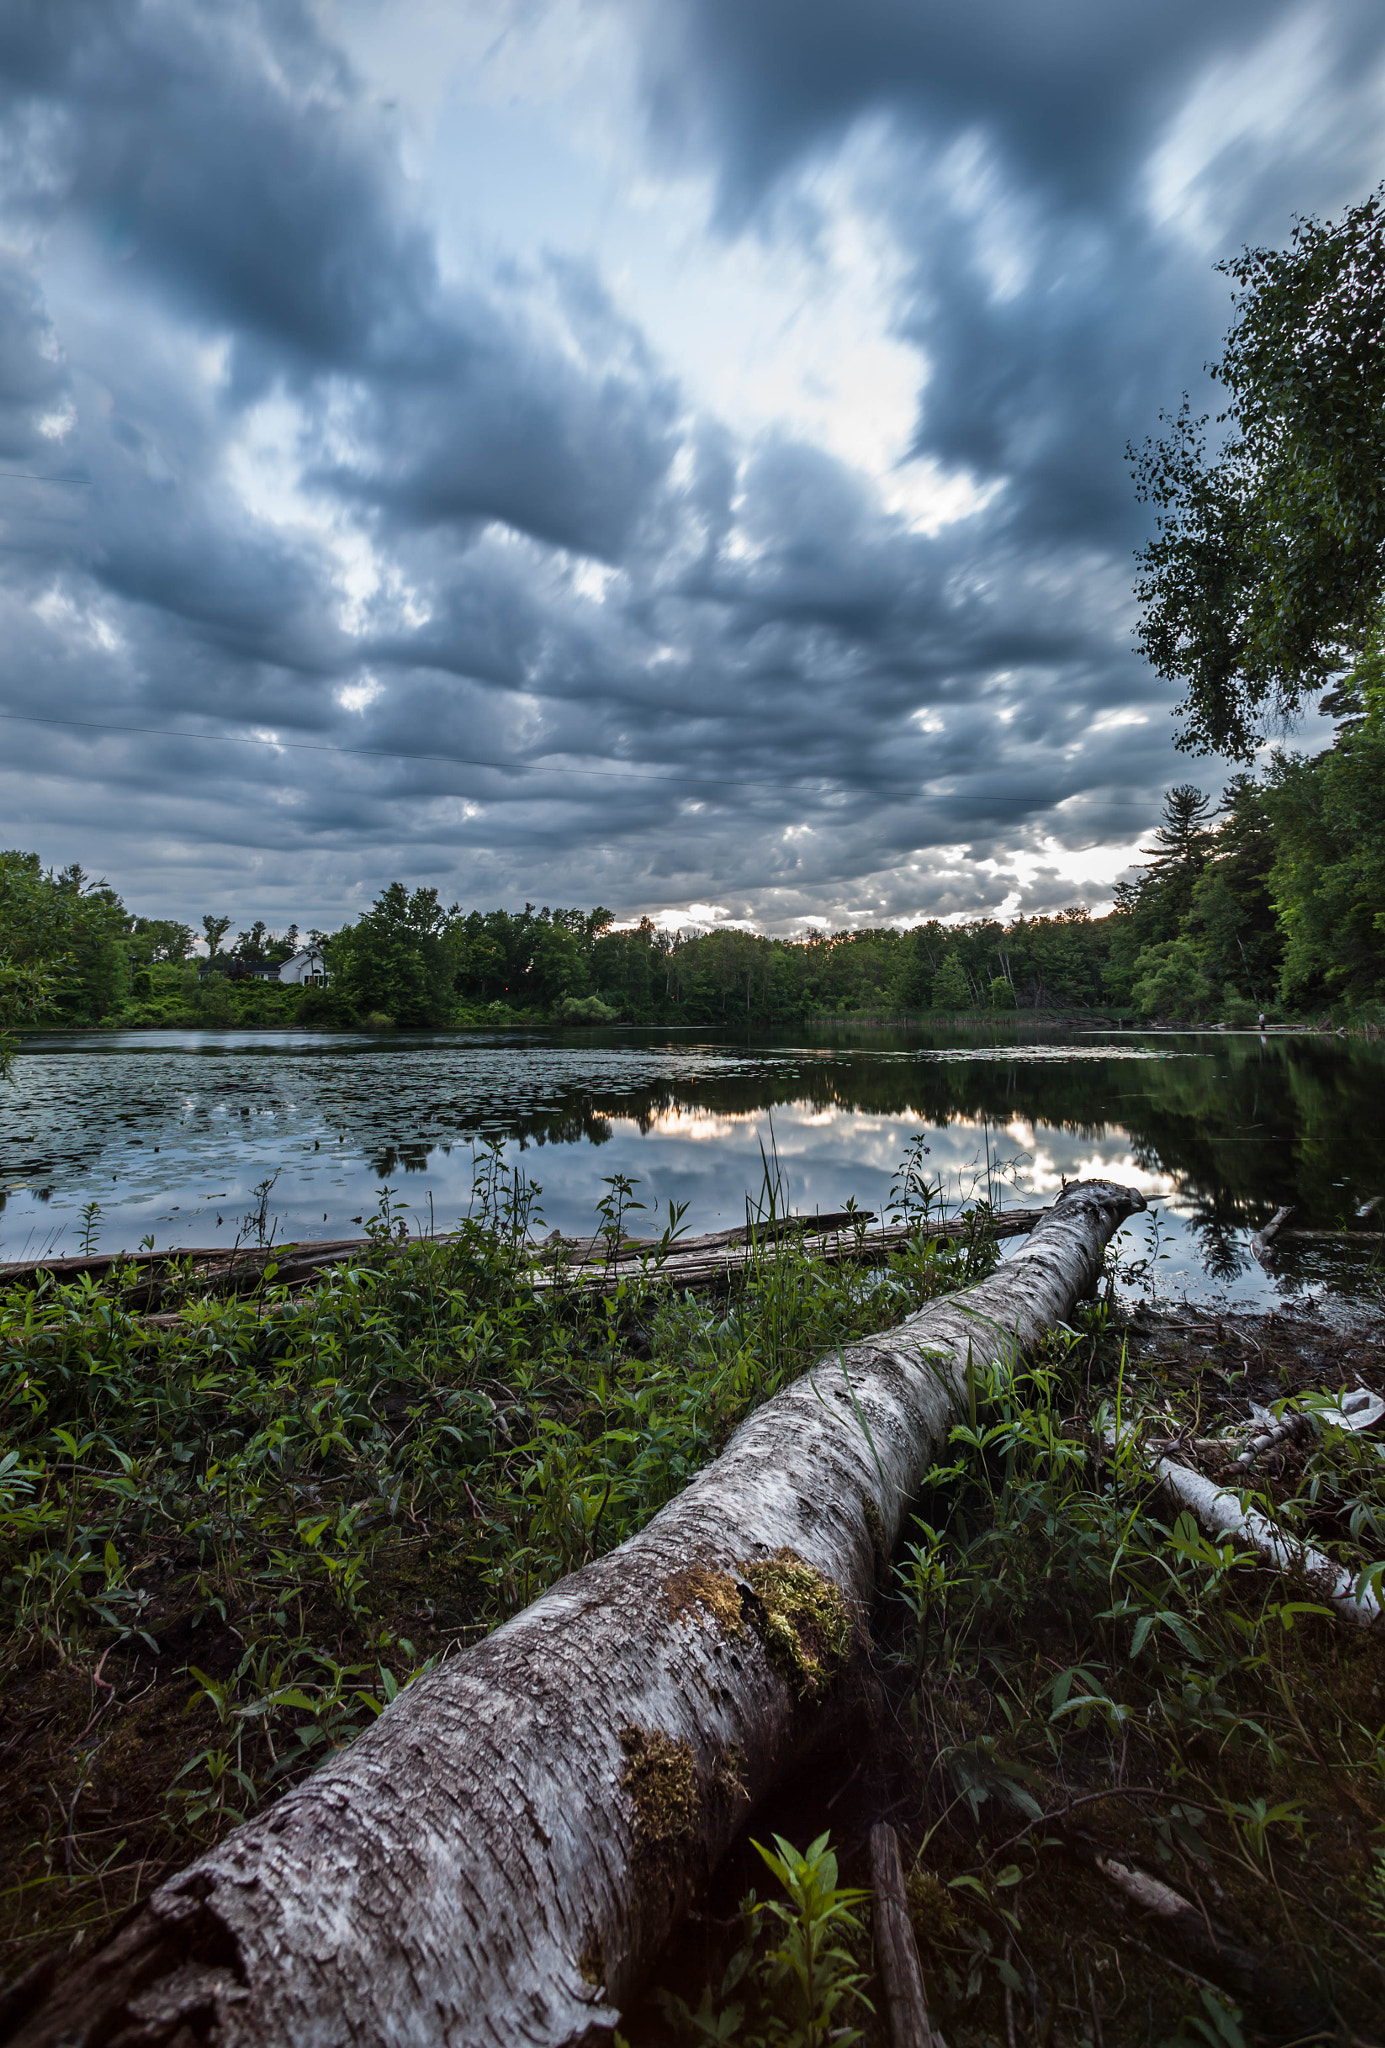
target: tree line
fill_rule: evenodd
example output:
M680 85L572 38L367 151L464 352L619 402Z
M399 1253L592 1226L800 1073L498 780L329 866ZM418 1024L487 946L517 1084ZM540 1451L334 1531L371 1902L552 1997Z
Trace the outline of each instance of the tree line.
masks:
M390 884L363 916L333 932L273 932L257 921L227 946L228 920L204 916L200 955L191 923L131 915L115 890L73 868L46 872L34 853L0 853L0 1023L55 1026L288 1025L422 1029L529 1023L767 1024L833 1017L1082 1012L1151 1020L1246 1024L1258 1017L1317 1013L1333 1002L1353 1012L1385 997L1385 921L1378 909L1385 856L1385 747L1381 663L1373 655L1360 676L1361 709L1317 759L1279 757L1262 777L1234 776L1218 804L1192 784L1170 789L1145 862L1115 888L1114 910L1097 918L1078 905L1048 916L969 920L774 939L736 928L664 931L647 919L619 928L608 909L445 907L436 889ZM255 977L294 953L302 935L321 947L332 976L327 987L292 987Z
M133 916L107 882L93 882L76 867L47 872L33 853L0 853L0 957L15 986L9 1021L51 1026L300 1023L428 1028L537 1020L574 1023L788 1021L819 1015L1094 1008L1103 1004L1109 922L1076 907L1049 917L815 934L801 940L772 939L736 928L666 932L646 918L622 929L606 907L474 910L444 905L436 889L390 884L364 915L334 932L305 934L322 949L332 975L328 986L293 988L255 977L291 955L300 937L296 927L277 935L258 921L227 946L228 920L203 916L198 953L192 923Z

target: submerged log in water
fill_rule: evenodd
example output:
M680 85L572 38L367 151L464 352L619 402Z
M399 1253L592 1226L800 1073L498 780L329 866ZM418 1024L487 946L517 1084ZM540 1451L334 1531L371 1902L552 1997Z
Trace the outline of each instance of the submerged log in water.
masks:
M1108 1238L1143 1198L1109 1182L1069 1186L1016 1255L979 1286L932 1304L897 1328L833 1354L754 1414L722 1454L634 1539L561 1583L496 1634L410 1685L369 1730L300 1787L163 1886L83 1965L58 1960L10 1997L5 2038L29 2048L98 2043L265 2048L278 2043L554 2044L582 2042L612 2025L743 1822L827 1713L916 1489L967 1400L971 1373L994 1362L1008 1367L1098 1282Z
M553 1264L538 1279L541 1287L570 1286L596 1293L624 1278L639 1278L648 1283L696 1289L722 1287L779 1255L789 1246L799 1246L806 1255L831 1263L877 1263L921 1240L968 1242L1028 1234L1048 1212L1037 1207L1004 1212L972 1211L946 1218L917 1218L904 1225L871 1226L869 1217L788 1219L790 1226L746 1229L675 1241L670 1247L629 1243L605 1255L588 1249L592 1240L580 1240L578 1255Z
M794 1246L827 1263L877 1262L921 1239L967 1243L1027 1234L1047 1212L1039 1207L996 1212L983 1208L952 1215L919 1217L900 1225L876 1226L871 1212L845 1211L825 1216L795 1216L672 1241L559 1236L519 1248L540 1291L566 1287L598 1293L624 1279L696 1289L722 1286ZM265 1284L271 1266L275 1288L299 1293L334 1267L396 1258L413 1243L447 1244L455 1239L447 1236L403 1241L367 1237L261 1247L173 1249L160 1254L107 1254L0 1265L0 1284L35 1284L45 1274L62 1283L80 1278L110 1279L115 1268L127 1269L119 1300L128 1311L156 1311L163 1303L249 1292Z

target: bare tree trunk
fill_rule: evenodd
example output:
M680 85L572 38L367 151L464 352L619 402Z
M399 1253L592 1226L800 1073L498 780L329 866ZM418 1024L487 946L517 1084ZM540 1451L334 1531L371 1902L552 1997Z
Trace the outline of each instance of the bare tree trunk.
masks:
M991 1360L1011 1363L1097 1282L1107 1239L1143 1198L1109 1182L1069 1186L1024 1246L987 1281L821 1363L747 1420L724 1453L636 1537L559 1585L487 1640L412 1684L371 1728L306 1782L155 1892L84 1966L55 1963L11 1997L0 2030L25 2048L154 2048L272 2048L272 2044L566 2044L599 2037L638 1986L740 1825L799 1748L847 1663L919 1482L966 1402L969 1370Z

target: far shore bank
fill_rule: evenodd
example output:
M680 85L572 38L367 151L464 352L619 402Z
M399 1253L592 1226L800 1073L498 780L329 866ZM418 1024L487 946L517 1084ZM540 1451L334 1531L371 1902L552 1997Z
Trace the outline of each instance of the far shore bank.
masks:
M1323 1013L1299 1017L1267 1017L1265 1022L1141 1017L1116 1011L1026 1010L836 1012L787 1017L653 1018L566 1019L540 1013L460 1016L436 1026L408 1027L382 1017L357 1020L287 1015L233 1017L220 1022L197 1016L114 1016L96 1023L32 1025L13 1034L19 1050L29 1043L142 1033L197 1033L213 1038L234 1034L430 1039L455 1033L559 1032L584 1037L600 1032L677 1030L743 1034L748 1030L771 1033L828 1027L862 1029L969 1029L1032 1028L1135 1032L1145 1034L1255 1036L1344 1036L1375 1042L1385 1036L1385 1027L1374 1019Z

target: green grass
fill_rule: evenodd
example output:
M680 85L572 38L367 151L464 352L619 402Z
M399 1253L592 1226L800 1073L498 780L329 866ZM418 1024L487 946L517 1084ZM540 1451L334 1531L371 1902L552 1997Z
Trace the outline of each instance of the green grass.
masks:
M12 1971L54 1942L92 1941L136 1897L348 1740L425 1664L479 1638L561 1576L633 1533L720 1449L739 1420L817 1356L983 1274L993 1254L922 1240L883 1271L815 1263L798 1244L757 1263L734 1294L708 1301L639 1281L593 1295L537 1288L522 1251L534 1195L483 1154L472 1217L449 1239L406 1239L384 1194L368 1255L291 1300L270 1271L258 1295L203 1301L189 1273L177 1326L161 1330L120 1305L131 1278L11 1290L0 1302L0 1587L7 1632L0 1672L0 1922ZM1172 1883L1293 1989L1368 2037L1385 1980L1385 1645L1324 1615L1305 1592L1167 1510L1133 1455L1105 1456L1102 1433L1114 1419L1211 1438L1258 1402L1302 1407L1361 1373L1385 1389L1385 1350L1324 1354L1267 1325L1136 1334L1092 1306L1013 1381L990 1375L926 1485L874 1630L874 1717L835 1770L815 1761L786 1809L756 1819L797 1841L833 1830L847 1878L861 1877L865 1828L883 1813L900 1828L930 1997L953 2048L1002 2039L1117 2044L1298 2038L1126 1916L1089 1861L1101 1847ZM1368 1572L1385 1548L1385 1460L1320 1414L1253 1472L1257 1503L1343 1563ZM696 1967L669 1965L677 2000L630 2016L630 2037L809 2038L772 1986L775 1951L710 1939L718 1920L740 1933L747 1848L699 1925ZM883 2040L866 1936L833 1969L865 1972L871 2001L835 2017ZM633 1190L616 1176L596 1220L616 1240L628 1226ZM921 1153L901 1167L901 1206L927 1215Z
M709 1302L637 1280L598 1296L537 1288L523 1248L536 1192L483 1153L471 1217L448 1239L407 1239L384 1192L369 1255L291 1300L270 1267L258 1294L205 1300L185 1274L180 1321L162 1330L120 1305L134 1273L118 1269L102 1281L12 1288L0 1301L0 1585L6 1638L0 1665L0 1926L11 1970L56 1939L94 1938L137 1896L348 1741L422 1667L481 1637L560 1577L633 1534L721 1448L737 1422L821 1352L884 1325L987 1270L993 1251L922 1241L880 1273L817 1263L798 1247L758 1263L733 1295ZM625 1226L633 1190L616 1179L596 1221L617 1236Z

